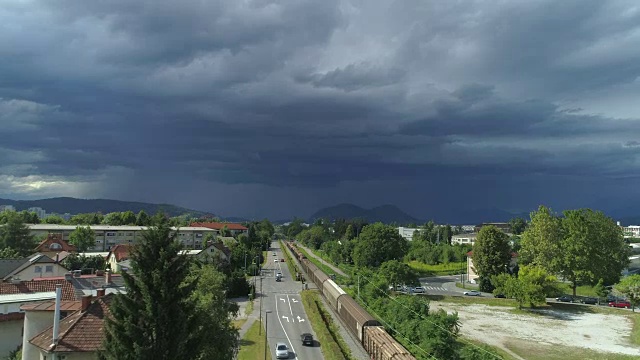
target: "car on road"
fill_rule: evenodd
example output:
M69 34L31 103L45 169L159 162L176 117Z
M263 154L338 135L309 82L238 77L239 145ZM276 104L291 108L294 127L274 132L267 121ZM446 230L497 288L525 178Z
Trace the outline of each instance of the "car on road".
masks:
M507 297L503 294L495 294L494 297L497 298L505 298Z
M413 292L416 293L426 293L426 289L424 287L420 286L413 288Z
M279 282L282 280L282 273L278 272L275 275L275 279L278 283Z
M584 304L590 304L594 305L598 304L598 300L597 298L589 297L587 298L583 298L581 302Z
M275 263L279 262L279 259L275 258L277 259L274 259L274 262L277 262Z
M282 258L281 257L280 262L285 262L285 260L286 259Z
M464 295L469 296L481 296L481 292L473 290L469 290L471 291L466 291L465 290Z
M276 256L276 252L274 252L273 251L272 256Z
M556 301L563 302L573 302L574 300L571 296L565 295L562 296L557 298L556 297Z
M301 340L303 345L313 346L314 342L312 334L308 333L305 333L301 334Z
M616 300L618 301L609 302L609 307L624 308L631 308L631 304L629 301L625 300Z
M283 343L277 343L276 346L276 359L285 359L289 358L289 351L287 346Z

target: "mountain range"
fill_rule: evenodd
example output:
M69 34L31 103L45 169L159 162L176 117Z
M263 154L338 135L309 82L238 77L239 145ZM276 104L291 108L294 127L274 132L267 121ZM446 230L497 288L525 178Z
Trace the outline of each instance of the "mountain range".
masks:
M98 212L105 214L112 212L122 212L130 210L136 213L142 210L151 215L161 211L172 217L187 214L191 215L195 217L214 216L213 214L201 211L194 210L169 204L157 204L104 199L80 199L68 197L58 197L38 200L18 200L0 199L0 205L12 205L19 211L26 210L32 207L39 207L46 210L49 213L68 213L73 214Z

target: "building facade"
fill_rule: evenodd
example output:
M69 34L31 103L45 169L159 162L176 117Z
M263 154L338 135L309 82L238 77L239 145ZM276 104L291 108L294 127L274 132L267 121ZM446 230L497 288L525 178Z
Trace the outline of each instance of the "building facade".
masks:
M463 234L453 235L451 239L451 243L452 245L456 244L461 245L473 245L475 242L477 237L477 233L465 233Z
M413 236L416 230L417 231L421 231L421 229L417 228L410 228L402 227L398 227L398 231L401 236L405 239L409 241L411 241L413 240Z
M95 244L89 251L105 252L110 250L115 246L121 244L135 244L141 237L143 233L149 227L143 226L121 226L99 225L88 225L95 233ZM185 248L192 249L202 249L205 235L209 233L216 237L219 231L205 227L186 227L174 228L172 230L177 231L176 238L182 243ZM50 234L60 234L63 240L68 241L71 233L76 229L76 225L38 224L28 224L32 235L37 236L47 236Z

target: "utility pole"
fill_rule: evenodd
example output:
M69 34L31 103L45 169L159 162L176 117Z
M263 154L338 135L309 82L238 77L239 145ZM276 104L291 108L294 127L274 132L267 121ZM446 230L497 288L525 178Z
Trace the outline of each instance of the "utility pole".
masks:
M268 314L272 312L270 310L266 310L265 313L265 338L264 355L264 359L266 360L267 358L267 351L268 339L267 335L268 323Z

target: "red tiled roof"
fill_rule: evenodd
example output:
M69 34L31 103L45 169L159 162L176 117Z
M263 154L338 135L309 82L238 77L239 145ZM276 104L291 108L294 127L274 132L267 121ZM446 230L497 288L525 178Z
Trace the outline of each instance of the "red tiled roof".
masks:
M190 224L191 227L204 227L217 230L221 230L225 225L229 230L244 230L242 231L248 230L248 228L240 224L234 223L230 223L208 222L195 222Z
M110 254L114 254L117 262L123 261L128 259L132 245L126 244L118 244L110 250L108 255L107 256L107 260L112 255Z
M97 299L84 311L76 311L60 321L59 336L58 344L52 348L52 325L31 339L30 343L40 348L49 352L95 352L101 349L104 338L104 325L105 317L109 315L109 305L114 295L107 295Z
M4 314L0 314L0 323L4 322L20 320L24 319L25 314L24 313L16 312L14 313Z
M29 294L43 292L51 292L56 290L56 284L62 284L62 300L75 300L75 292L71 283L65 280L58 279L54 280L50 280L28 281L24 281L18 284L14 284L9 282L4 282L0 283L0 295L9 294Z
M48 234L47 238L45 239L36 247L36 251L42 252L61 251L72 252L76 252L77 250L75 246L69 244L67 241L63 240L61 234ZM52 244L56 244L60 245L60 248L56 249L49 248Z

